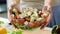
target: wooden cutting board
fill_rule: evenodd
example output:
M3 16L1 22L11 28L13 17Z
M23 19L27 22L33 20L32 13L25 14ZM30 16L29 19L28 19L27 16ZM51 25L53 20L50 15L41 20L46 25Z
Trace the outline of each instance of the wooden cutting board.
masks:
M23 34L51 34L51 31L49 30L40 30L38 27L37 29L28 31L28 30L23 31Z

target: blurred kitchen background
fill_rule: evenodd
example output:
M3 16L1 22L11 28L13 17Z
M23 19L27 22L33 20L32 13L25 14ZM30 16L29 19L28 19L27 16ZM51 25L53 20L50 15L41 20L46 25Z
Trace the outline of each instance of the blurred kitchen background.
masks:
M6 0L0 0L0 17L8 18L7 17L7 5Z
M7 17L7 0L0 0L0 17L8 18ZM33 3L34 4L35 3L39 5L37 6L41 8L40 9L44 6L43 5L44 0L21 0L21 7L24 7L27 3L28 5ZM54 0L53 3L54 1L53 5L55 6L60 5L60 0ZM36 7L36 5L32 5L35 7ZM23 5L22 6L22 4L23 4Z
M55 24L60 24L60 15L59 17L60 11L60 0L53 0L52 10L53 14L53 16L50 24L48 25L51 27ZM43 9L42 8L44 4L44 0L21 0L21 2L20 0L21 4L20 8L22 8L32 5L30 6L35 7L39 9ZM0 17L8 18L7 17L7 0L0 0Z

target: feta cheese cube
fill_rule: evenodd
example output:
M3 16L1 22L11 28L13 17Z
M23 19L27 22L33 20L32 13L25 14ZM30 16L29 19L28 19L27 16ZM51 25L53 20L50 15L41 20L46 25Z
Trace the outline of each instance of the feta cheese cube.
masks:
M28 25L28 22L26 21L23 23L26 25Z
M42 19L41 17L37 19L37 21L41 21L43 18Z

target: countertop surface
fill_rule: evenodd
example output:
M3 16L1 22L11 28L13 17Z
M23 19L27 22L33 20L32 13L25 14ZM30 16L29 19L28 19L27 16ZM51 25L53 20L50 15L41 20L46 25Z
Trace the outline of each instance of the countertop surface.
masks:
M5 18L7 18L7 15L6 10L5 12L1 12L0 15L0 17Z
M51 34L52 28L46 27L42 30L39 28L34 29L29 31L30 30L25 30L21 33L24 34ZM4 21L2 22L7 23L5 25L10 22L9 21L7 18L4 18L0 17L0 21ZM6 26L5 26L5 27L9 28ZM15 27L11 28L14 29L14 28Z

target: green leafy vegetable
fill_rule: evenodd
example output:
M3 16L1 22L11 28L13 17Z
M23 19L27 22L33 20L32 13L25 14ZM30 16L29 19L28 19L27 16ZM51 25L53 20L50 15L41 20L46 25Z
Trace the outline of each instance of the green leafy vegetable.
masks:
M5 22L1 21L0 20L0 24L3 24Z
M16 34L22 34L22 33L19 29L18 31L17 29Z
M20 29L27 30L32 30L36 28L37 27L31 28L27 25L22 26L18 24L16 24L16 27Z
M10 32L9 30L7 34L22 34L22 31L20 30L10 30Z

